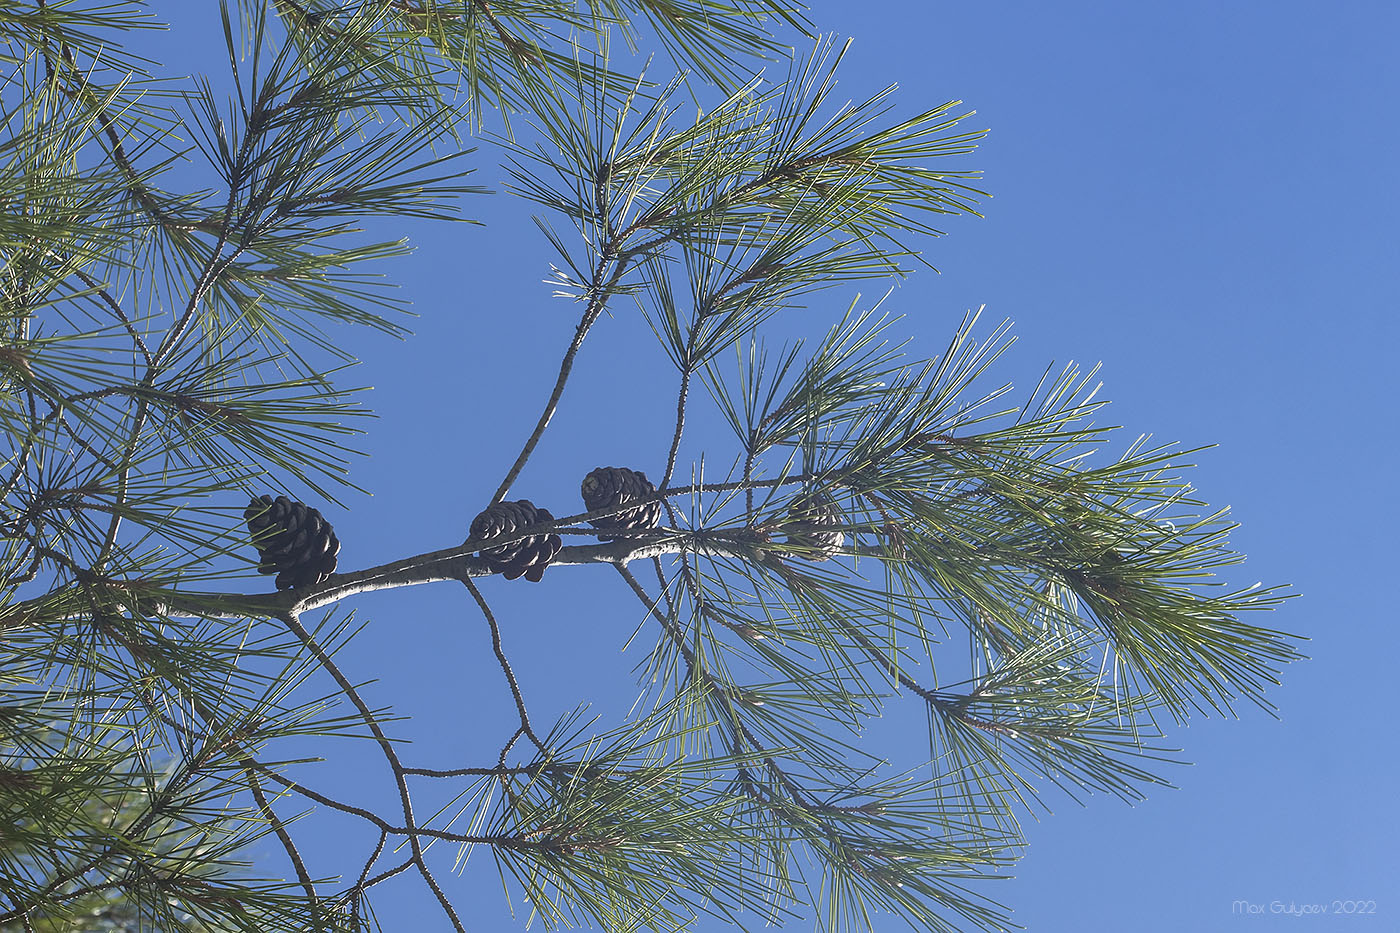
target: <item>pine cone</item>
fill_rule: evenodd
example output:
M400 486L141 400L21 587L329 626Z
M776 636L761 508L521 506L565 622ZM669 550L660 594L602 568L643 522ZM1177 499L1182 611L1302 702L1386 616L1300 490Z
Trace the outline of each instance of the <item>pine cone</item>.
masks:
M620 467L599 467L590 472L582 481L581 490L586 509L590 511L605 507L619 505L653 495L656 489L642 472ZM634 531L654 529L659 522L662 506L661 501L651 501L610 515L590 520L595 528ZM628 537L624 534L609 534L599 533L599 541L608 541Z
M280 495L274 499L267 494L252 499L245 511L245 519L259 554L259 573L276 574L275 585L277 589L294 589L321 582L335 572L340 544L330 525L317 510Z
M811 493L799 497L789 506L788 521L782 525L787 534L786 543L796 548L798 556L815 561L827 560L836 554L844 542L844 533L839 527L842 523L842 512L835 502L820 493Z
M556 534L530 536L501 546L480 551L480 555L485 561L489 570L501 573L510 581L523 575L532 582L539 582L548 564L562 547L560 536ZM549 510L535 507L529 500L494 503L474 518L470 527L470 539L483 539L509 533L537 524L554 520Z

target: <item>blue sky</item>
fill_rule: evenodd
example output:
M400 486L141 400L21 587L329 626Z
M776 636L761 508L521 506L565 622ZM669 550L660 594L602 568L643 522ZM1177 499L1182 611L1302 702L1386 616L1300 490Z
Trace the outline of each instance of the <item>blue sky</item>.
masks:
M1274 695L1279 720L1245 707L1240 720L1200 719L1168 736L1192 765L1167 772L1179 789L1155 791L1136 807L1097 797L1086 807L1051 797L1054 814L1028 821L1029 850L1010 880L986 886L1032 931L1400 930L1391 688L1397 620L1386 582L1395 580L1394 413L1397 274L1397 64L1400 7L1387 3L900 3L814 4L814 22L856 40L841 73L840 100L897 82L900 113L959 98L991 132L967 165L985 171L983 218L957 218L925 254L942 273L916 273L886 300L923 356L938 353L966 309L985 305L984 330L1009 317L1020 340L998 372L1029 390L1049 361L1101 362L1111 419L1129 435L1218 447L1201 455L1193 481L1212 504L1231 506L1248 564L1230 571L1233 582L1291 583L1301 595L1274 616L1273 626L1311 638ZM528 432L574 325L574 309L541 284L552 256L523 202L504 194L466 204L484 224L405 227L419 250L391 270L420 314L409 342L347 334L364 361L350 379L375 387L366 400L378 412L352 480L375 494L328 513L344 543L343 570L459 543ZM514 725L482 623L461 587L440 585L361 597L355 609L368 626L341 657L348 674L411 719L400 728L424 764L482 758ZM516 492L567 513L588 468L615 463L661 473L674 398L673 379L644 323L621 311L592 334L552 430ZM546 585L485 581L533 717L544 723L589 699L600 713L625 711L636 691L631 668L643 654L620 651L637 620L611 580L577 567L547 574ZM484 929L510 929L495 870L483 852L452 885ZM376 900L386 929L444 929L421 883L386 884ZM341 747L322 784L351 793L389 781L365 748ZM484 146L474 181L500 189L497 153ZM816 298L814 322L845 308L856 288ZM1342 901L1374 902L1374 914L1335 917ZM1326 916L1288 917L1288 905L1324 905ZM323 859L351 844L327 828Z

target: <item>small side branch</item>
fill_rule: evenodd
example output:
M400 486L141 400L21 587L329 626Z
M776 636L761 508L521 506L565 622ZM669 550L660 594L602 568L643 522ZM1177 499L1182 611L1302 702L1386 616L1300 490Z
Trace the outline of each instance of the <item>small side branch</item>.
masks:
M519 686L503 650L499 624L479 590L468 577L462 581L473 597L488 623L491 632L493 649L511 691L517 710L520 721L520 731L533 742L542 753L546 752L546 746L532 728Z
M601 259L595 272L592 294L576 329L575 335L562 360L553 390L535 427L501 484L491 499L491 505L502 501L526 464L552 418L561 398L576 356L586 336L606 305L608 299L630 263L630 254L623 254L615 257L605 256Z
M685 423L686 409L688 401L691 372L691 367L688 360L682 371L676 409L675 426L664 473L658 488L662 490L666 490L673 476Z
M417 826L405 771L393 745L384 732L377 718L361 696L354 684L349 681L327 653L301 623L297 613L290 612L281 617L284 623L312 654L324 670L335 680L341 691L352 703L380 746L397 784L404 820L404 831L411 850L412 860L424 881L433 892L457 933L467 933L450 902L427 866L422 845L422 835L429 834Z
M250 761L245 760L242 764L249 783L249 788L262 814L272 827L293 865L300 883L306 895L313 919L313 929L319 932L324 928L318 899L312 879L298 850L286 826L273 810Z

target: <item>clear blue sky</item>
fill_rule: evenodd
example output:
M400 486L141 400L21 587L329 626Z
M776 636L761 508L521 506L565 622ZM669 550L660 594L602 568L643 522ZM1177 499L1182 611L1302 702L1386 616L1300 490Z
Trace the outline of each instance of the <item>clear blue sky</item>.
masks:
M1230 572L1238 584L1291 582L1302 595L1274 617L1274 626L1311 638L1274 697L1281 720L1245 708L1241 721L1199 720L1169 736L1193 764L1168 773L1180 789L1157 791L1136 808L1098 797L1085 808L1051 797L1054 813L1029 826L1030 847L1013 880L987 885L1031 931L1400 930L1392 674L1396 657L1394 457L1396 309L1400 291L1396 234L1400 7L1390 2L899 3L816 3L814 21L856 39L842 75L842 100L897 81L902 112L960 98L992 132L967 165L985 170L985 219L959 218L926 253L942 274L919 273L888 299L924 356L936 353L966 309L986 304L985 323L1013 318L1020 341L1000 374L1030 387L1050 360L1101 361L1113 422L1163 441L1221 445L1201 457L1194 481L1212 504L1231 505L1250 564ZM393 270L421 316L408 343L355 334L365 362L350 378L376 388L367 401L379 413L352 479L375 494L328 513L345 544L341 566L351 570L459 542L529 431L577 313L541 283L552 256L523 202L503 194L466 205L486 226L408 227L420 250ZM364 597L356 607L367 628L341 656L346 672L411 719L400 727L421 764L478 763L513 729L508 699L479 616L460 587L439 585ZM533 717L543 723L589 699L603 715L625 710L636 692L631 668L643 655L620 650L638 619L611 576L576 568L548 573L545 585L485 581ZM643 323L621 312L591 336L553 430L516 492L568 513L587 469L617 463L661 473L675 389ZM480 930L512 929L489 856L481 851L462 877L448 877ZM377 891L386 930L446 928L418 881ZM389 780L367 749L347 749L320 784L352 793ZM1275 913L1274 905L1326 905L1330 915L1300 919ZM1374 901L1374 915L1334 917L1337 901ZM496 154L485 148L477 182L499 187ZM321 870L348 846L373 844L328 835ZM819 299L827 311L844 308L855 292L844 288ZM1247 917L1231 910L1237 900L1260 908Z

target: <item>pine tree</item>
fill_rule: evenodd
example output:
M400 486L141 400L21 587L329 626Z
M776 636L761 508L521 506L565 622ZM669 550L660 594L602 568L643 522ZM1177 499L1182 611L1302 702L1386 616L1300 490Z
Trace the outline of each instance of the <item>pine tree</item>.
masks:
M0 930L358 930L371 928L374 887L406 871L454 929L468 928L443 874L496 861L544 924L676 930L702 912L754 927L808 909L829 929L864 929L883 910L926 930L1005 929L1005 912L977 882L1004 872L1022 845L1017 817L1046 785L1135 799L1161 778L1160 722L1257 702L1295 652L1292 637L1245 621L1284 597L1277 589L1233 589L1212 574L1237 562L1226 516L1199 501L1183 476L1192 451L1137 443L1112 456L1092 371L1050 371L1030 393L984 384L1010 340L1005 325L979 337L971 314L936 358L906 357L896 319L858 305L810 343L770 348L769 321L842 285L906 274L943 218L975 212L980 193L966 160L978 137L951 103L902 120L888 116L889 90L852 103L832 97L842 51L785 0L468 0L244 0L221 4L228 70L181 84L138 55L138 31L158 24L138 3L17 0L0 18L6 54L0 340L0 418L11 444L0 475L0 807ZM465 181L481 157L468 138L510 160L513 194L531 207L555 252L553 286L580 310L553 387L511 386L512 395L545 400L511 467L456 546L365 569L349 568L320 509L347 493L359 408L336 365L351 361L327 328L349 323L398 333L398 304L366 273L407 251L401 240L375 238L395 218L459 220L484 193ZM455 580L484 618L516 714L500 747L444 770L419 766L393 741L396 710L373 708L334 654L355 632L349 610L365 592ZM651 644L634 715L607 726L535 724L505 651L508 632L476 581L493 573L567 588L566 564L614 577ZM574 511L521 498L515 484L553 419L577 356L604 315L643 315L677 374L675 430L654 464L601 467L584 476ZM372 744L394 777L395 808L373 812L317 790L300 764L308 740L349 734ZM293 814L310 806L345 814L372 834L357 875L329 881L302 857ZM921 769L892 775L858 740L860 726L893 702L924 707L930 727ZM721 481L680 459L688 411L711 404L732 435L687 439L727 468ZM450 786L466 804L452 819L416 812L412 797L424 785ZM606 52L616 39L665 51L642 78ZM760 55L787 62L782 84L753 79ZM331 699L306 686L325 675L337 686ZM282 860L254 860L271 842Z

